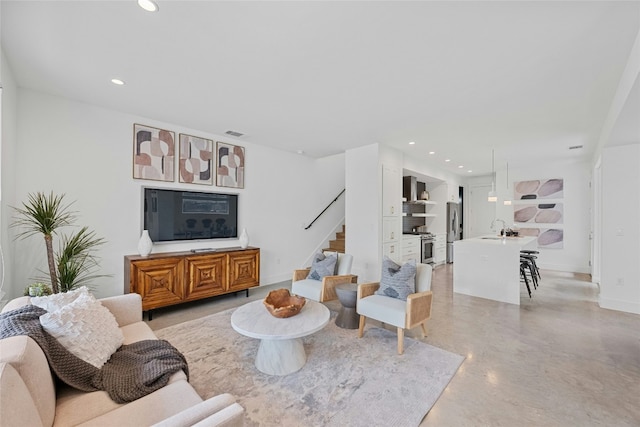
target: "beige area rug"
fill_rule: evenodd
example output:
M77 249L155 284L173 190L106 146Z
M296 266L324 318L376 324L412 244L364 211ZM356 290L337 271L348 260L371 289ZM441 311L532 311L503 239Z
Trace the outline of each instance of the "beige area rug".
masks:
M300 370L287 376L269 376L255 369L254 360L260 341L237 334L230 325L232 309L223 312L155 331L158 337L169 341L186 356L190 370L190 382L204 399L225 392L233 394L246 411L245 426L418 426L450 381L465 358L410 338L405 338L405 354L399 357L396 352L397 339L395 333L376 327L367 327L363 339L357 339L357 331L338 328L334 322L336 313L332 312L331 321L324 329L303 339L308 363Z

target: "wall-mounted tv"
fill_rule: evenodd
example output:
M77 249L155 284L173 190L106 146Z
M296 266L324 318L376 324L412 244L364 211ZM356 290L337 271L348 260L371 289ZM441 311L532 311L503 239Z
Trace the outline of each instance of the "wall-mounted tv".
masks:
M238 194L219 193L173 189L143 188L143 228L148 230L150 238L155 242L166 242L188 240L223 239L238 238Z

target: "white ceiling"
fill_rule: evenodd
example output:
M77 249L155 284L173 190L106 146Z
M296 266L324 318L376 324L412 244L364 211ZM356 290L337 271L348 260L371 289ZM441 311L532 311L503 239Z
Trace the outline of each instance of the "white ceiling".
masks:
M160 12L148 14L133 1L1 1L2 47L19 86L25 87L219 135L230 129L247 134L239 140L318 157L373 143L388 144L452 172L467 175L487 174L491 169L491 148L496 149L496 170L507 160L509 165L552 158L591 157L640 26L640 2L518 2L361 2L330 2L158 1ZM120 88L109 81L116 76L127 83ZM571 145L585 145L583 150L567 150Z

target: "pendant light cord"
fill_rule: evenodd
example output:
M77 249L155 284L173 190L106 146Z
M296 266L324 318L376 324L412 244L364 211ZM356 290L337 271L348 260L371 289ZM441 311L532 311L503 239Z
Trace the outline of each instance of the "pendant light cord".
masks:
M492 191L495 191L495 171L494 162L495 160L494 149L492 149Z

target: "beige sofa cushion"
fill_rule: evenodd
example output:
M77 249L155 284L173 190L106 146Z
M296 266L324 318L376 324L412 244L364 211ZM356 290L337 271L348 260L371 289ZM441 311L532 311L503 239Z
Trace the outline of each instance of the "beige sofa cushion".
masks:
M153 340L158 339L153 332L147 324L143 322L140 322L121 327L121 329L124 339L122 344L131 344L143 340Z
M43 425L49 426L53 423L55 411L55 404L56 398L54 384L47 360L44 354L36 342L32 339L26 336L16 336L0 340L0 362L4 362L10 364L22 378L24 384L31 395L34 403Z

